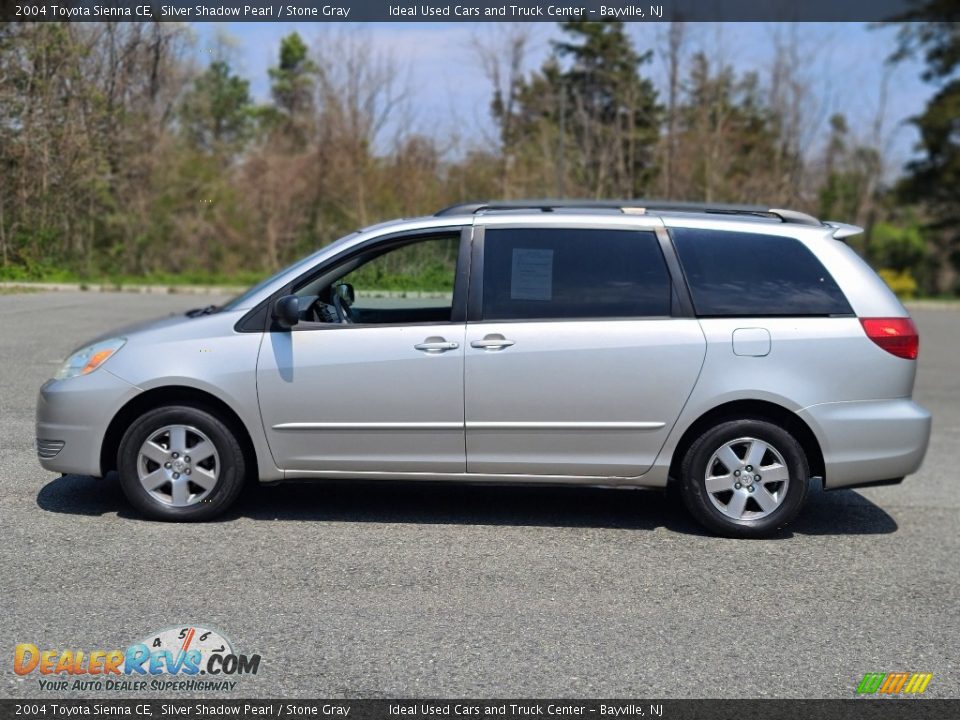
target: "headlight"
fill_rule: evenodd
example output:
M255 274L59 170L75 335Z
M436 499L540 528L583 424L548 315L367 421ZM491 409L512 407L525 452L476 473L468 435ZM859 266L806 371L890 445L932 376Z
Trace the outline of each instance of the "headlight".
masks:
M87 374L94 371L123 346L126 342L126 338L111 338L85 347L72 354L64 363L56 375L55 379L64 379Z

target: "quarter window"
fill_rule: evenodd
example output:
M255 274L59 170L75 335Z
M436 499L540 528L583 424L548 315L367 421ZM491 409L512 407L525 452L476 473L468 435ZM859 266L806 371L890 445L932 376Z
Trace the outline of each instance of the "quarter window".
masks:
M515 229L489 228L485 231L482 306L484 320L593 318L670 316L672 291L669 274L655 234L651 232L597 229Z
M837 284L814 254L798 240L788 237L705 229L675 228L671 231L690 289L696 313L700 316L822 316L852 314L852 309Z

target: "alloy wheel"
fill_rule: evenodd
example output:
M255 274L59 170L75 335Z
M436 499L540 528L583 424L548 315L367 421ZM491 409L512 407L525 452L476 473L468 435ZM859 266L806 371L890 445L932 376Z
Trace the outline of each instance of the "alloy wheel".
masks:
M736 520L754 520L766 517L779 508L785 499L790 480L787 466L781 453L768 442L752 437L742 437L725 443L714 452L707 464L704 481L706 490L712 504L726 517Z
M140 447L137 460L137 470L140 483L151 496L164 504L176 507L187 507L201 502L213 491L219 478L220 466L219 456L213 443L204 433L195 427L184 425L168 425L153 432Z

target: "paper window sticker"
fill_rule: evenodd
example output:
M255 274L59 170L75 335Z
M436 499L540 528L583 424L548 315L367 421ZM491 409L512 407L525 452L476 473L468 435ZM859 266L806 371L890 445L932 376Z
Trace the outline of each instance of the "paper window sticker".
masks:
M512 252L511 293L511 300L525 300L548 301L552 300L553 255L554 251L550 249L536 249L514 248Z

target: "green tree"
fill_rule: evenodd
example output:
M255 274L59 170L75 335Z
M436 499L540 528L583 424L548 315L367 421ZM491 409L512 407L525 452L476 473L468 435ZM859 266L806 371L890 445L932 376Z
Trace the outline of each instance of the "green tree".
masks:
M544 163L544 156L555 155L554 169L558 194L576 193L589 195L629 197L642 194L655 172L654 152L658 137L661 111L652 82L640 76L640 68L651 59L652 53L637 53L627 35L622 21L573 21L560 24L565 39L553 43L554 52L540 70L517 88L516 116L507 118L503 102L494 102L493 111L502 129L509 129L510 136L503 138L505 147L515 150L522 157Z
M267 267L276 269L297 254L300 246L313 240L309 235L311 215L317 202L319 166L314 157L316 134L316 82L319 70L302 38L295 31L281 40L277 65L268 69L271 86L272 104L257 109L261 132L254 147L246 156L240 173L244 184L257 187L257 191L252 197L250 211L256 219L253 224L254 232L265 241Z
M912 120L920 134L920 149L925 155L908 165L909 175L902 187L907 198L929 205L941 227L960 230L960 79L954 79L946 83L929 102L923 113Z
M319 69L309 56L309 49L298 33L294 32L281 40L278 65L269 69L273 106L265 112L267 123L271 129L278 130L294 142L302 142L309 133L309 123L315 111L315 100L316 80Z
M903 200L920 204L929 216L929 237L940 271L935 279L933 291L942 292L950 288L960 270L960 6L953 0L923 0L901 17L898 51L892 56L895 61L921 53L926 64L923 78L938 85L939 89L921 114L911 119L921 135L918 147L923 156L907 166L908 175L901 183L899 189ZM938 21L928 21L929 17L937 17ZM954 272L946 270L952 264ZM955 284L953 292L960 290Z
M830 119L831 132L827 145L825 159L825 177L819 191L819 217L835 219L849 219L854 222L866 222L863 211L869 196L876 186L874 180L880 174L881 160L876 149L861 145L851 146L846 118L840 114L835 114Z
M910 223L910 218L906 218L904 224L894 224L890 222L877 222L873 228L873 236L871 246L871 260L876 267L886 268L916 276L922 272L922 266L926 256L926 248L919 225L915 221Z
M252 102L249 89L249 81L233 74L227 62L219 60L212 63L204 73L195 79L193 85L183 100L180 111L180 117L183 133L192 145L204 151L219 154L236 152L248 137L252 118Z
M748 73L738 78L730 66L713 67L704 53L698 53L693 56L691 71L686 83L678 114L678 190L686 199L713 202L756 202L755 198L768 196L778 180L772 176L770 159L776 153L777 131L774 114L760 99L759 79L755 73Z

